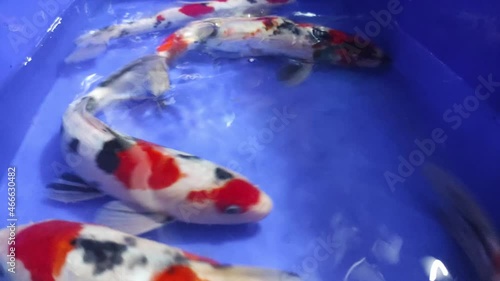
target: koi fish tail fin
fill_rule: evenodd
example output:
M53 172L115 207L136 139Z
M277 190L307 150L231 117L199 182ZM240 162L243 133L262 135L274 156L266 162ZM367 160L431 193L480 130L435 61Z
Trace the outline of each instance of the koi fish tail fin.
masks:
M161 97L164 93L170 89L170 82L167 64L164 57L156 55L149 55L138 59L126 65L99 84L89 95L102 107L112 102L127 100L133 100L156 99Z
M209 263L197 262L193 262L191 266L200 279L205 280L232 281L300 281L302 280L297 274L285 271L252 267L225 265L213 265Z
M66 63L76 63L96 58L107 50L108 46L113 40L149 32L153 31L164 22L159 22L154 18L145 18L129 22L109 26L96 30L90 31L80 36L75 40L76 48L65 60Z

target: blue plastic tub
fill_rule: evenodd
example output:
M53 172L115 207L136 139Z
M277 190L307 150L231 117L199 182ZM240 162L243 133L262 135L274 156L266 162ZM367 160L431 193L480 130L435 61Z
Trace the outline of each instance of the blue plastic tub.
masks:
M500 145L499 86L500 76L499 61L500 29L498 4L493 1L365 1L299 1L295 4L278 12L296 20L314 22L370 37L383 47L392 57L391 66L377 70L348 70L340 68L319 68L301 85L289 89L274 79L280 63L270 59L213 61L205 55L192 54L181 67L171 70L175 103L161 111L151 102L129 108L116 108L103 116L110 125L133 136L192 153L242 172L270 194L276 205L271 215L257 224L234 226L202 226L174 223L144 236L226 262L279 268L298 272L307 280L407 280L429 280L429 269L424 260L441 260L454 280L477 280L469 261L428 206L434 199L430 187L421 174L419 156L449 168L464 181L498 227L500 220L497 204L498 200ZM68 66L63 61L73 48L72 40L84 31L103 26L138 13L150 14L176 2L155 1L131 2L121 1L20 0L0 3L0 94L1 137L0 177L4 178L0 185L2 219L7 219L6 169L15 165L17 176L17 216L19 224L55 218L89 222L106 199L66 205L49 201L44 195L44 187L62 171L65 165L59 150L59 132L62 115L69 103L82 93L93 79L105 77L133 59L152 53L166 34L123 42L95 61ZM290 112L284 130L274 131L269 128L268 120L284 111ZM490 96L480 100L474 98L477 88ZM384 245L390 245L393 253L379 250Z

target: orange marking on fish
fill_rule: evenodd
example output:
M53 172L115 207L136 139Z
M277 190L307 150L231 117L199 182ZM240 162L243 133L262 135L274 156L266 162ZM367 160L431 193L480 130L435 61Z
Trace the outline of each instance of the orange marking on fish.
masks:
M187 199L193 202L202 203L208 200L214 201L215 205L220 211L224 211L229 206L235 204L241 207L243 211L247 211L252 206L259 202L260 194L259 190L251 184L244 180L240 179L232 179L227 182L221 187L213 189L209 191L204 190L196 191L191 191L188 195Z
M197 275L190 267L181 265L175 265L177 266L172 266L168 268L159 274L154 277L153 276L153 281L207 281L200 278Z
M179 180L183 176L174 158L159 151L160 146L141 140L139 140L136 145L127 150L117 153L117 155L120 160L120 164L118 168L114 173L117 178L129 189L144 189L149 188L156 190L167 188ZM143 171L139 170L144 165L148 165L150 173L148 180L148 186L139 185L134 182L136 177L141 175Z
M182 35L178 35L174 33L165 39L164 41L157 49L158 52L167 52L169 53L171 57L175 57L186 50L187 50L188 46L189 46L187 42L183 39Z
M59 276L66 261L67 256L74 248L71 242L77 238L83 227L78 223L62 221L47 221L26 228L19 232L16 238L16 251L17 257L23 264L30 273L33 281L53 281Z

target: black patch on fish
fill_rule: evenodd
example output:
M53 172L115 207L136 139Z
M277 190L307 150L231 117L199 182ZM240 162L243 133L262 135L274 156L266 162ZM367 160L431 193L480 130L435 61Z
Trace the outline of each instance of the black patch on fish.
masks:
M69 151L77 154L78 152L78 150L80 142L77 138L73 138L68 145Z
M94 97L86 96L88 97L83 97L81 100L82 103L85 103L85 110L89 112L94 112L97 107L97 102L95 98Z
M132 247L136 246L137 242L136 238L132 237L126 237L125 236L124 241L127 245Z
M159 25L165 21L165 19L161 20L157 15L156 20L156 21L154 25L154 28L158 28ZM165 28L167 28L171 26L172 22L170 21L169 21L165 24Z
M188 262L188 259L184 256L179 253L176 253L173 259L173 262L176 264L184 264Z
M218 35L219 31L219 26L215 24L213 24L214 28L212 33L207 37L207 39L214 38ZM207 41L206 39L205 41Z
M98 275L103 273L108 270L113 270L115 266L121 265L124 261L123 254L127 249L126 245L110 241L99 241L88 239L83 238L79 238L72 241L71 243L75 248L79 249L83 249L84 253L83 258L84 263L89 264L94 264L94 269L93 274Z
M257 0L247 0L247 2L248 2L252 4L258 3L257 2Z
M178 157L183 159L192 160L200 160L201 158L197 156L193 155L179 154L177 154Z
M146 266L148 263L148 258L145 256L143 255L139 257L130 262L128 267L130 268L128 269L132 269L137 266Z
M285 20L282 24L278 25L276 30L272 33L275 35L281 34L285 31L288 31L295 35L301 35L301 31L300 28L298 28L296 24L290 21Z
M332 40L332 38L329 32L317 27L313 27L312 32L312 36L318 41L328 41Z
M111 174L118 168L120 160L117 155L118 152L124 151L130 148L132 144L122 138L118 137L105 143L96 158L96 161L99 168L109 174Z
M104 27L100 29L98 30L104 32L110 31L113 31L115 28L115 26L106 26L108 27ZM97 33L96 34L97 36Z
M157 18L155 23L153 27L156 28L160 25L162 21Z
M225 180L230 179L235 177L230 173L227 171L223 169L218 167L215 171L216 178L220 180Z
M119 35L119 37L123 37L129 35L130 33L130 32L126 30L122 30Z

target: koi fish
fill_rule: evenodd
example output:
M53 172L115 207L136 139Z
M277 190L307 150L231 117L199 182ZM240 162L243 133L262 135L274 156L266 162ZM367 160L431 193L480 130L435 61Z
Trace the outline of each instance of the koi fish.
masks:
M468 257L472 263L478 275L478 280L485 281L500 281L500 240L493 225L474 200L467 190L469 189L460 180L444 169L432 163L428 163L424 165L424 174L431 183L436 192L443 198L443 206L440 212L442 220L448 228L452 236Z
M93 58L105 51L110 41L117 39L135 35L139 35L159 31L163 31L170 28L180 27L181 25L198 18L246 15L248 14L257 15L265 14L268 10L294 2L296 0L213 0L215 1L197 2L188 2L181 7L169 8L162 11L152 17L144 18L128 22L113 25L102 28L98 30L92 30L82 35L74 41L78 48L66 58L66 63L73 63Z
M13 281L83 281L117 280L124 281L232 281L299 281L300 277L293 273L271 269L221 264L211 259L187 252L183 250L150 240L130 235L104 226L57 220L51 220L28 225L19 226L16 231L15 240L9 240L10 229L4 229L0 231L0 260L2 264L0 270L4 267L4 276ZM8 241L16 241L10 245Z
M217 56L244 57L267 56L282 56L292 59L291 63L280 72L279 78L292 85L297 84L306 79L315 63L323 63L347 66L368 67L376 67L389 60L382 50L370 42L366 42L363 46L357 43L354 36L335 29L304 23L297 23L283 17L275 16L246 18L237 17L223 18L214 18L192 22L169 36L164 41L157 49L158 54L166 57L169 63L188 50L199 49Z
M58 201L73 202L95 198L106 194L118 200L106 204L98 213L96 222L120 230L133 234L139 234L157 228L172 220L203 224L238 224L256 222L267 216L272 208L272 201L268 195L241 175L196 156L125 135L111 128L98 119L94 115L110 104L125 100L154 98L162 95L169 87L168 68L163 56L153 55L138 59L111 76L86 95L71 103L63 116L62 129L62 151L68 164L73 170L75 174L63 174L60 179L48 185L49 197Z

